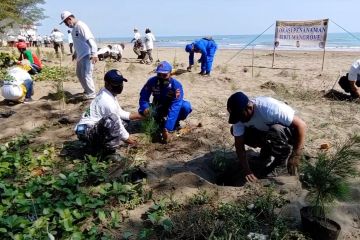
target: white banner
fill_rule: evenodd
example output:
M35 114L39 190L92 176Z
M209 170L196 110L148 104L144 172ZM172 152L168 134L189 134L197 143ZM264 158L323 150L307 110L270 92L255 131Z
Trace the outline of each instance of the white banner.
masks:
M324 19L320 20L300 21L276 21L275 36L274 47L284 46L305 47L315 47L324 48L326 43L327 35L328 23L328 19Z

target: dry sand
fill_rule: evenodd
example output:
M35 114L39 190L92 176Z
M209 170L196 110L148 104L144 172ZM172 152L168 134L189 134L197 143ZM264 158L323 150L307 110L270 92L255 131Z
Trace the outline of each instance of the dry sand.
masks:
M243 91L250 96L267 95L286 102L296 110L298 115L306 121L308 128L305 147L306 155L315 156L322 143L330 143L330 152L351 134L359 132L360 112L359 103L333 100L323 97L325 92L333 88L340 91L339 86L335 83L341 73L346 73L351 63L358 58L358 53L346 52L326 52L324 71L321 71L322 52L309 52L277 51L274 68L271 68L272 60L272 51L247 50L242 52L228 64L228 60L236 54L236 50L217 50L211 77L198 76L199 68L190 73L185 71L188 64L188 56L183 49L163 48L153 50L154 60L166 60L176 65L178 75L174 76L183 84L186 99L190 101L194 110L186 121L191 130L180 135L167 145L156 143L151 144L141 143L136 158L145 161L150 183L156 194L166 194L173 193L175 198L182 199L195 193L200 189L217 190L224 201L235 200L244 193L243 187L225 187L212 184L214 176L204 163L221 150L234 151L233 140L230 134L225 100L235 91ZM53 125L33 140L35 144L53 143L59 153L62 149L64 142L76 139L73 129L83 110L89 103L64 104L58 101L42 99L54 90L54 82L36 82L34 103L11 106L0 105L0 111L11 110L17 112L10 117L0 119L2 131L0 133L1 142L45 124ZM154 75L155 64L145 65L138 63L130 45L127 44L122 62L110 63L98 62L95 67L94 77L97 89L103 86L103 76L106 69L118 68L129 81L125 84L124 91L118 98L121 106L127 111L137 111L140 90L148 78ZM337 203L331 216L342 225L341 239L360 239L360 194L359 179L353 179L351 186L351 197L348 201ZM304 199L305 194L296 178L284 175L269 180L275 181L277 189L285 189L286 195L292 202L285 212L299 222L299 207L305 204ZM64 90L75 94L83 91L75 76L70 75L64 85ZM147 204L130 212L131 223L140 222L140 216L147 208ZM65 56L62 65L76 70L70 56ZM71 124L55 124L64 114L69 117ZM51 62L44 62L45 65L59 65L59 61L51 58ZM126 155L130 149L123 147L119 151ZM141 140L142 133L133 133Z

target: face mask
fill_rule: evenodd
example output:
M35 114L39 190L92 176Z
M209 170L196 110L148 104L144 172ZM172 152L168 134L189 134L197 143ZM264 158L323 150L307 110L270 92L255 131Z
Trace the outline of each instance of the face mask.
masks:
M123 84L116 86L111 86L112 90L113 93L116 94L121 94L121 93L123 90Z
M170 78L167 78L168 74L166 74L158 73L157 76L160 81L160 84L163 86L168 86L170 81L169 82Z

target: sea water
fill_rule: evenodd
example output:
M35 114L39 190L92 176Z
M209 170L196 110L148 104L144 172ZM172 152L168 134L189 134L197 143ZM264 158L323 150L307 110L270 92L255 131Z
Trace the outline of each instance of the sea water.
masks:
M212 37L218 45L218 49L241 49L247 46L247 48L264 49L273 49L274 38L274 34L264 34L260 36L258 35L214 35ZM328 33L326 45L326 49L330 51L360 51L360 33L353 33L353 35L346 33ZM204 37L205 36L156 36L155 48L168 47L184 48L186 44L190 43L197 39ZM101 43L130 42L132 38L130 37L120 37L118 38L98 38L97 42ZM298 48L289 46L283 47L280 46L276 49L283 50L304 50L304 48ZM306 48L309 50L316 50L323 51L320 48Z

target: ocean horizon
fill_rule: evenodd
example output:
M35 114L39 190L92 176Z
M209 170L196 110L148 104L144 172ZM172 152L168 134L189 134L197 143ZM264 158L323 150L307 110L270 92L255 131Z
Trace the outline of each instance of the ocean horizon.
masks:
M248 45L247 48L251 49L251 48L268 50L273 49L274 34L264 34L259 37L255 34L251 34L247 35L213 35L212 37L218 45L218 49L241 49ZM328 33L325 49L333 51L360 51L360 33L352 33L354 36L347 33ZM185 47L185 45L205 36L155 36L156 38L155 47L162 48L166 47L181 48ZM120 42L129 43L133 37L117 37L101 38L96 38L98 43L118 43ZM281 46L276 49L279 50L297 50L301 51L304 50L323 51L323 49L317 48L300 48L289 46Z

